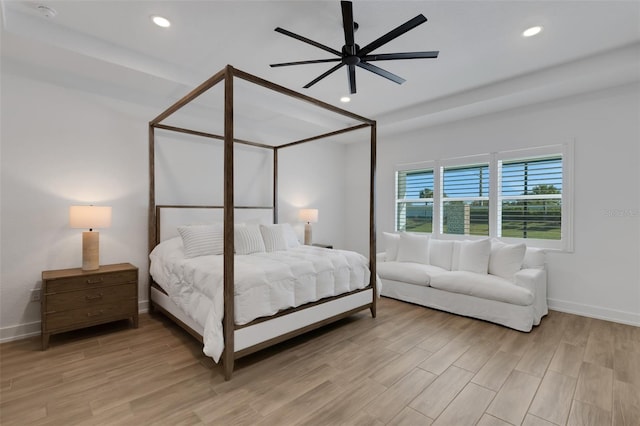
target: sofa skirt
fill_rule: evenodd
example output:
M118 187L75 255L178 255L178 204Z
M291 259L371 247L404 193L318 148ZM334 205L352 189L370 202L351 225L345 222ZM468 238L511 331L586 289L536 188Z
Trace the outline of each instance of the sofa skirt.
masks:
M448 292L430 287L411 284L382 278L381 295L392 298L464 316L476 318L503 325L516 330L526 332L531 331L532 327L539 324L542 316L536 314L535 305L523 306L510 304L493 300L483 299L464 294Z

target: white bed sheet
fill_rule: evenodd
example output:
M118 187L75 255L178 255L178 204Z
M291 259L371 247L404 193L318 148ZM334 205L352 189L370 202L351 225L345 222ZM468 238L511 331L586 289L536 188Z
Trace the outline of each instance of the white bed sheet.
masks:
M355 252L308 246L301 246L283 251L235 256L235 323L241 325L263 316L270 316L282 310L365 287L369 284L370 273L367 258ZM177 237L160 243L151 253L150 275L168 294L172 301L204 329L204 353L218 362L224 348L222 329L223 307L223 256L203 256L185 260L181 239Z

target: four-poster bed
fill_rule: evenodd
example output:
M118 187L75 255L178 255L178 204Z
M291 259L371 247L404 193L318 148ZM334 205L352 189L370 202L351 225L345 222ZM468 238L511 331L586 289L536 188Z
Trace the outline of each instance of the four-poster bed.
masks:
M155 118L149 122L149 163L150 181L149 204L149 253L167 238L163 233L175 231L186 211L203 213L222 222L223 250L218 259L221 267L221 293L224 302L221 318L223 345L222 359L225 379L230 380L236 359L295 336L338 320L365 309L370 309L372 316L376 317L377 279L375 261L376 257L375 202L374 196L376 157L376 122L265 80L227 65L224 69L214 75ZM234 225L249 215L268 216L269 223L278 224L278 152L289 147L361 129L370 128L370 160L369 249L368 258L351 252L314 248L302 248L291 251L284 263L297 256L307 263L317 265L323 262L323 256L345 267L344 262L358 262L357 255L364 260L368 275L350 272L351 276L365 277L363 283L347 285L345 291L315 300L311 298L302 305L280 310L272 315L259 317L244 324L236 324L236 298L238 294L235 289L237 275L245 275L245 269L235 270L240 263L234 247ZM157 129L224 141L224 161L223 206L156 205L155 133ZM234 138L234 82L236 78L348 119L350 124L337 130L301 139L273 145ZM273 190L271 206L236 206L234 200L234 144L241 144L271 151L273 159ZM169 117L214 86L224 82L224 117L223 136L162 123ZM181 310L156 281L157 276L150 278L149 297L150 311L157 310L169 316L196 338L203 342L203 326ZM338 259L340 252L348 257L346 261ZM159 268L152 265L150 272ZM178 219L171 219L173 213ZM331 253L321 253L322 249Z

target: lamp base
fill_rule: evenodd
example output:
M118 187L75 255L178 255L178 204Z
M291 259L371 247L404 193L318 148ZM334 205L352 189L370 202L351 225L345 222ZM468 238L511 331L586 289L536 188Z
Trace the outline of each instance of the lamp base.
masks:
M312 227L310 223L306 223L308 224L305 224L304 241L304 245L312 245Z
M82 233L82 271L91 271L99 269L99 232L87 231Z

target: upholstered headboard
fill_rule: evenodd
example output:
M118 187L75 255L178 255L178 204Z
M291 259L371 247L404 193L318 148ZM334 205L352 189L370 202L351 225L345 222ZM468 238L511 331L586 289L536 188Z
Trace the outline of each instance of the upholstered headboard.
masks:
M162 206L156 206L156 226L158 237L157 241L161 242L179 235L177 231L177 227L183 225L196 225L218 223L223 223L223 207L219 206ZM253 207L247 208L241 207L234 210L235 223L241 223L245 222L267 224L273 223L273 208Z

